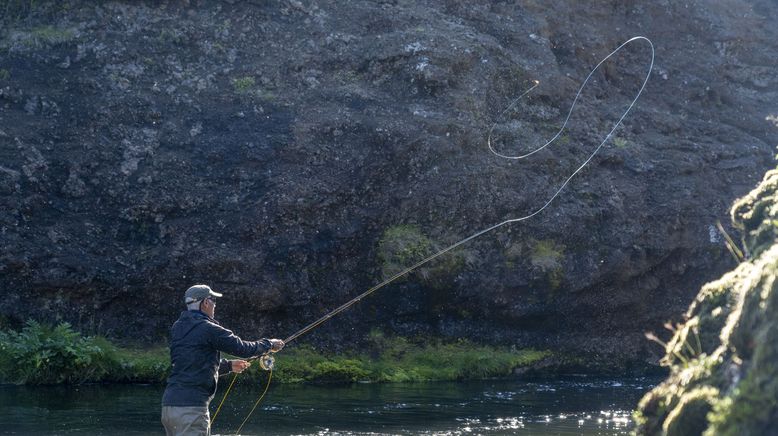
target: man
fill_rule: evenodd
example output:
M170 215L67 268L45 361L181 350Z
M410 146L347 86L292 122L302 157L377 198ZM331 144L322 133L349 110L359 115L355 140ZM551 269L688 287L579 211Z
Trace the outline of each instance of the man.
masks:
M279 339L263 339L253 342L242 340L231 331L222 327L214 320L215 306L214 298L223 296L205 285L195 285L186 290L184 299L187 308L171 328L170 350L172 368L162 400L162 420L167 436L200 435L210 436L210 418L208 406L216 391L218 376L233 372L240 373L251 365L247 360L222 360L220 352L224 352L240 357L247 358L281 350L285 343Z

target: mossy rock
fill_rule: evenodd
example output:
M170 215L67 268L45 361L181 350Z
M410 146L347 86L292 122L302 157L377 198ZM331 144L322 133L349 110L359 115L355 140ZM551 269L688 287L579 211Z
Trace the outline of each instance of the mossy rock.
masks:
M530 254L530 262L534 267L538 268L545 273L548 280L548 285L552 292L561 287L564 278L564 274L562 264L564 257L565 246L552 240L537 240L532 243L532 250Z
M709 386L705 386L686 393L681 397L679 403L668 415L664 423L663 428L666 436L694 436L701 435L708 428L707 414L712 410L713 404L719 393L718 389Z
M671 367L670 377L644 397L639 406L637 434L660 435L752 435L775 434L778 427L778 340L778 238L778 171L771 171L766 175L762 185L737 202L732 210L733 221L744 233L744 246L750 257L717 281L704 286L686 314L687 321L678 327L674 336L667 345L667 355L663 361Z
M387 228L378 244L378 256L381 266L382 274L385 279L390 278L430 256L440 251L442 247L420 231L418 227L410 225L398 225ZM418 272L424 282L433 286L442 284L446 279L455 275L464 266L464 253L460 250L454 250L422 266Z
M686 318L693 321L696 326L695 333L702 353L712 354L721 344L721 332L729 316L738 300L738 284L750 268L749 264L743 264L739 268L724 275L720 280L705 284L687 312Z
M778 190L778 170L772 170L766 173L760 186L741 199L736 202L731 211L732 219L734 225L744 231L743 239L747 249L753 257L758 256L763 251L770 248L775 242L778 231L778 198L775 194Z

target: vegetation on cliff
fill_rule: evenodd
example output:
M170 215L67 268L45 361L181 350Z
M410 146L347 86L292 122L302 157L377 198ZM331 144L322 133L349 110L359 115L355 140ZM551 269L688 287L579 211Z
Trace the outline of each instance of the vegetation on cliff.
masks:
M673 337L666 345L666 355L663 362L672 369L669 378L642 399L636 417L639 425L637 433L648 435L755 435L770 434L778 425L778 343L775 339L778 335L778 242L778 169L767 173L760 186L735 204L732 210L733 223L743 231L743 243L750 257L720 279L704 286L686 314L686 322L677 328Z

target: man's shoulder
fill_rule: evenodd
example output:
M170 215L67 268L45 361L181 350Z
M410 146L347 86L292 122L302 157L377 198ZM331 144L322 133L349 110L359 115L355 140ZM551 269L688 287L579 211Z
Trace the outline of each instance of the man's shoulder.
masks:
M219 322L209 317L205 316L202 321L205 326L210 330L214 332L225 332L232 333L230 330L220 325Z

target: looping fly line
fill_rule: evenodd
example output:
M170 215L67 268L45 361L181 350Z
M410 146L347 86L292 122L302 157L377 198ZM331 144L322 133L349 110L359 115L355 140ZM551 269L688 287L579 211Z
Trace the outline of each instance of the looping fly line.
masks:
M567 178L555 192L540 208L525 216L506 220L482 230L455 243L397 273L328 313L319 319L301 329L284 340L287 343L312 330L336 315L342 312L374 292L442 255L482 235L507 224L523 221L533 217L546 209L567 185L594 157L613 134L631 110L643 92L650 76L654 63L655 52L653 44L648 38L641 36L636 36L623 43L600 61L590 72L579 88L563 123L557 133L543 145L525 154L513 156L502 154L496 151L492 145L492 136L497 123L495 122L489 130L487 141L488 148L494 154L502 158L518 160L528 157L542 150L555 141L562 133L566 127L583 90L593 75L600 66L626 46L636 41L644 41L649 44L651 52L651 59L644 79L634 98L618 120L602 141L579 167L571 174ZM528 94L538 86L539 82L535 81L533 86L516 98L500 115L503 115L514 107L518 101Z

